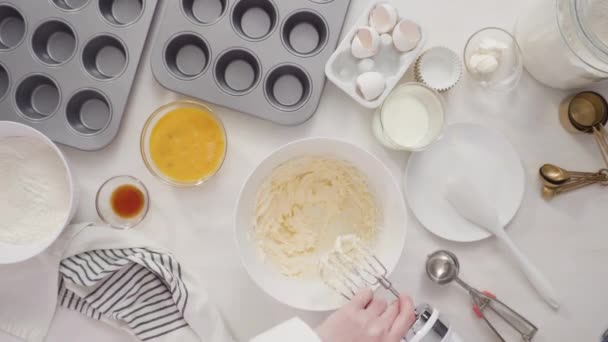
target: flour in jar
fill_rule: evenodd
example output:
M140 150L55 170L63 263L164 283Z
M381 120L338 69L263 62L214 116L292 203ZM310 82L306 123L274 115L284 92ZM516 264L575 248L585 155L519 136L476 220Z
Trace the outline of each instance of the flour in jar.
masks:
M66 167L54 149L43 141L32 137L10 137L0 139L0 196L0 243L21 245L39 241L51 237L61 226L65 224L70 212L70 187Z

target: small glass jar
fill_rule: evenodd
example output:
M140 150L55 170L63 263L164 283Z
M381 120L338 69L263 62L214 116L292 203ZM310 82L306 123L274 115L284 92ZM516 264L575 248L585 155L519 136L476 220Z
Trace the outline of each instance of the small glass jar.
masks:
M372 125L374 135L382 145L389 149L405 151L419 151L426 148L441 137L445 124L445 102L439 93L421 83L411 82L400 85L391 92L383 104L374 115Z
M464 53L464 64L470 76L483 88L493 90L511 90L517 87L521 78L523 71L523 63L520 49L514 37L506 30L496 27L487 27L475 32L468 40L465 46ZM475 58L480 56L489 59L490 62L494 62L493 68L489 70L485 70L474 64ZM492 50L492 46L486 46L489 44L496 44L498 45ZM489 47L491 51L483 51Z
M605 21L608 16L608 2L604 0L537 0L533 8L525 13L518 21L515 35L522 52L525 67L534 78L551 87L563 89L580 88L608 78L608 26Z
M131 176L124 175L111 178L101 185L96 195L96 209L99 216L103 222L117 229L129 229L138 225L146 216L149 210L149 193L143 182L136 178ZM114 207L115 195L120 188L126 186L136 190L139 195L137 200L141 202L137 206L137 210L128 216L121 216Z

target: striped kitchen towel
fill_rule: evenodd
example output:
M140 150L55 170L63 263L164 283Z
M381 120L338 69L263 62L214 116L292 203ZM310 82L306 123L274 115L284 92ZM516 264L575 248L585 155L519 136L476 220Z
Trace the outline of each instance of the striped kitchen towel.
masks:
M145 248L119 248L94 250L74 255L62 260L60 266L58 301L59 305L79 312L95 320L112 320L127 327L142 341L152 340L177 331L188 326L188 322L184 319L189 297L189 291L182 278L181 266L172 255Z

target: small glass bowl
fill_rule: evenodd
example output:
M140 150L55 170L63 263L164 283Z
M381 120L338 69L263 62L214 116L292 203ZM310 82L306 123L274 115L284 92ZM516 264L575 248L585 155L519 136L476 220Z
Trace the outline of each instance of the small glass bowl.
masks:
M414 82L409 82L400 85L393 90L386 99L381 107L375 113L372 120L372 130L374 135L381 144L385 147L393 150L402 151L415 152L424 150L442 137L445 127L445 102L442 96L434 89L422 83ZM417 96L420 99L424 97L428 109L434 107L435 111L429 111L429 126L423 139L412 145L405 146L396 142L387 132L386 114L385 109L391 101L397 101L403 97L412 97ZM416 95L410 92L414 91L419 93ZM403 115L407 116L408 112L403 112Z
M204 183L216 174L221 168L225 160L228 142L224 126L220 118L206 105L198 102L186 100L182 100L166 104L155 111L146 122L141 133L140 144L141 154L145 165L152 174L165 183L177 187L193 187L198 186ZM151 133L157 122L166 115L172 111L186 107L196 108L207 112L218 122L224 137L225 144L222 159L216 170L212 173L204 177L194 181L188 182L180 181L169 177L159 170L152 159L149 146Z
M103 222L117 229L129 229L134 227L140 223L146 216L149 210L149 194L147 189L143 183L135 177L124 175L111 178L102 184L97 193L96 198L96 209L99 216ZM128 218L122 217L115 213L112 207L111 199L114 191L124 185L130 185L140 190L143 195L144 202L141 211L136 216Z
M465 46L464 53L464 62L466 69L471 77L478 82L481 87L493 90L512 90L519 84L523 71L523 59L520 48L512 34L501 28L491 27L481 29L473 34L468 40ZM504 44L508 47L500 54L498 67L495 71L487 73L476 72L470 63L472 56L480 50L480 44L485 40L494 40Z

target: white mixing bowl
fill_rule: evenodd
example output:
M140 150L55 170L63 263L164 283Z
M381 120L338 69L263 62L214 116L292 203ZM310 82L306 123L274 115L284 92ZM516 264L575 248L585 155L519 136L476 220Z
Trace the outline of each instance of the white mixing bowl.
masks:
M333 139L319 138L310 138L291 143L280 148L267 157L251 174L242 189L236 209L234 226L236 239L242 262L250 276L264 291L277 300L294 308L313 311L324 311L336 309L345 303L345 299L324 284L320 279L312 280L291 279L279 273L274 266L263 261L258 251L253 234L253 222L255 201L259 186L271 173L274 168L291 159L306 156L322 156L344 160L351 163L367 176L371 190L374 194L382 213L382 219L376 244L372 248L377 256L385 265L390 273L395 267L402 253L405 243L407 212L400 187L386 167L374 156L353 144Z
M70 197L69 212L67 212L65 222L60 226L55 227L52 235L45 239L28 244L20 245L13 245L0 242L0 264L7 264L20 262L33 257L41 253L55 241L74 216L76 207L75 202L75 189L71 172L64 156L57 146L44 135L38 131L28 126L14 122L0 121L0 138L23 136L32 137L36 138L52 147L52 148L63 162L66 174L69 184Z

